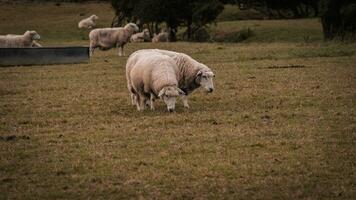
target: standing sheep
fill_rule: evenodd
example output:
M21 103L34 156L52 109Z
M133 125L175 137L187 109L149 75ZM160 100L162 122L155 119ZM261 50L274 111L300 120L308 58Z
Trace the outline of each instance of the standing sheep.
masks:
M159 42L169 42L169 33L167 32L162 32L158 34L154 34L153 39L152 37L152 42L156 43Z
M91 15L91 16L85 19L81 20L78 24L78 28L86 29L90 29L95 28L96 24L95 22L98 18L99 19L96 15Z
M36 41L34 40L33 39L31 46L32 47L42 47L42 45ZM5 35L8 36L21 36L23 35L10 34Z
M107 50L117 46L118 49L118 55L120 56L124 55L123 50L124 45L129 42L131 35L132 35L139 30L139 29L136 24L132 23L128 23L125 27L113 28L100 28L92 30L89 34L90 44L90 56L92 56L95 48L99 48L101 50Z
M171 51L156 49L146 49L144 50L139 50L139 52L147 52L145 53L151 52L157 54L161 54L170 57L177 67L178 71L177 72L178 87L186 94L182 96L182 100L185 108L189 108L188 99L188 95L198 88L201 87L210 94L214 89L213 78L215 75L210 68L203 64L198 62L189 56L185 54ZM132 96L132 102L136 101ZM151 98L151 107L153 103Z
M35 31L27 31L22 35L12 35L0 36L0 47L3 48L16 48L21 47L19 48L26 47L32 47L34 40L38 40L40 39L40 35Z
M131 42L146 42L150 41L150 33L148 29L144 29L142 32L138 33L135 34L131 36L130 41Z
M149 100L153 101L153 98L160 98L166 103L168 111L171 112L175 109L176 98L180 95L184 95L184 92L178 88L178 81L176 77L176 71L178 70L175 64L170 57L152 52L137 51L129 56L126 66L126 72L127 86L136 105L138 110L144 110L145 104ZM151 104L151 109L154 109L152 102Z

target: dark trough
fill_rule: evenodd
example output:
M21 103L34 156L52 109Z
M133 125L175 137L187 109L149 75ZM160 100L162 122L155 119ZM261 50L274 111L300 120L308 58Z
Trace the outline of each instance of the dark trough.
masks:
M37 65L58 64L81 63L87 63L89 60L89 47L41 47L39 48L0 48L0 66L28 65Z

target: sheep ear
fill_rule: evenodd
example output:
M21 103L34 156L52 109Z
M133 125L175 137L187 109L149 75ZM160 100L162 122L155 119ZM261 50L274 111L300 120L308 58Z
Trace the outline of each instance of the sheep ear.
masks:
M159 98L163 98L162 97L166 91L166 88L162 88L164 89L161 89L158 95Z
M186 93L184 91L177 87L178 88L176 88L180 95L186 95Z
M196 75L197 77L202 75L203 74L202 71L199 71Z

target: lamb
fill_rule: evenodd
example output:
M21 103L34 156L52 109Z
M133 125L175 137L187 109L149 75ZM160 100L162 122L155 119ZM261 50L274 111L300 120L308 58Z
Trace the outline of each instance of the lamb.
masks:
M156 43L159 42L169 42L169 33L165 32L162 32L158 34L154 34L153 39L152 37L152 42Z
M94 15L91 15L91 16L85 19L81 20L78 24L78 28L85 29L90 29L95 28L96 24L95 22L98 18L99 20L98 16Z
M189 56L185 54L171 51L156 49L146 49L138 51L145 52L151 52L157 54L165 55L171 58L177 67L178 69L177 73L178 87L186 94L181 97L182 101L185 108L189 108L188 99L188 95L198 88L201 87L210 94L214 89L213 78L215 75L210 68L203 64L198 62ZM150 104L153 108L153 102L151 98ZM132 97L132 101L135 101L134 97Z
M89 34L90 44L90 56L92 56L94 52L95 48L99 48L101 50L107 50L117 46L118 49L118 55L120 56L124 55L123 50L124 45L129 42L131 35L132 35L138 31L139 29L136 24L132 23L128 23L125 27L113 28L100 28L92 30Z
M169 112L173 112L175 108L176 98L180 95L184 95L184 92L178 88L178 82L176 75L177 67L171 58L167 56L162 54L158 54L154 52L147 52L139 50L130 55L127 61L126 68L126 72L127 86L132 98L134 99L133 103L137 105L137 111L144 110L146 102L150 99L152 102L154 98L161 98L165 103ZM154 110L153 104L151 104L151 109Z
M40 39L40 35L35 31L27 31L22 35L10 35L0 36L0 47L5 48L14 48L31 47L33 44L34 40L38 40Z
M131 42L146 42L150 41L150 33L148 29L144 29L142 32L138 33L135 34L131 36L130 41Z

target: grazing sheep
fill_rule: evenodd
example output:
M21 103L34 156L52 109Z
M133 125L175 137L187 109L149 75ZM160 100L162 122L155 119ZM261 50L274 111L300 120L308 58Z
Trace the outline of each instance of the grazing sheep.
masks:
M171 51L156 49L145 49L143 50L138 50L141 52L153 52L153 53L165 55L171 58L176 65L178 69L177 73L178 87L186 94L182 96L182 100L185 108L189 108L188 100L187 96L191 93L197 88L201 87L210 94L214 89L213 78L215 75L210 68L203 64L198 62L189 56L185 54ZM151 98L150 103L152 107L153 102ZM134 97L132 97L132 101L135 101Z
M126 72L127 86L131 95L133 102L137 106L137 110L144 110L146 102L152 101L157 97L162 99L166 103L168 111L171 112L175 109L176 98L180 95L184 95L184 92L178 88L178 81L176 77L177 68L175 64L171 58L165 55L152 52L136 51L128 58L126 66ZM153 103L151 104L151 109L154 110Z
M162 32L158 34L154 34L153 39L152 37L152 42L156 43L159 42L169 42L169 33L167 32Z
M33 41L35 40L39 40L40 39L40 35L35 31L27 31L22 35L12 35L0 36L0 47L5 48L31 47L33 45Z
M34 40L33 39L31 46L32 47L42 47L42 45L36 41ZM8 36L21 36L23 35L10 34L5 35Z
M150 41L150 33L148 29L144 29L142 32L138 33L135 34L131 36L130 41L131 42L146 42Z
M120 50L118 50L118 55L120 56L124 55L123 50L124 45L129 42L131 35L132 35L139 30L139 29L136 24L132 23L128 23L125 27L113 28L100 28L92 30L89 34L90 44L90 56L92 56L95 48L99 48L101 50L107 50L116 47Z
M99 19L96 15L91 15L91 16L85 19L81 20L78 24L78 28L86 29L90 29L95 28L96 24L95 22L98 18Z

